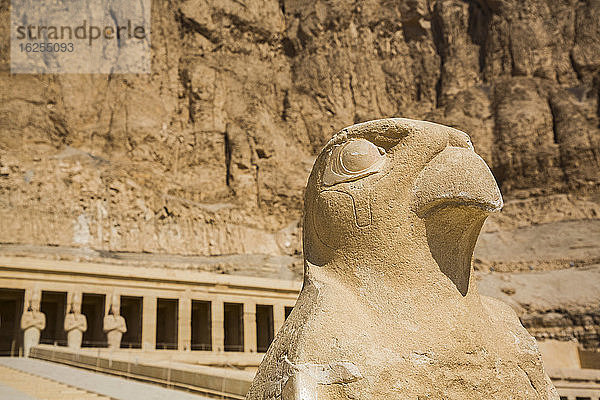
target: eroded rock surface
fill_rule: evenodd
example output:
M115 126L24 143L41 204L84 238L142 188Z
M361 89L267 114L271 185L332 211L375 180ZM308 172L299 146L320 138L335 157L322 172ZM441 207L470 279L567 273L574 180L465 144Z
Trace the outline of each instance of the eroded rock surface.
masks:
M404 117L432 120L470 132L477 150L498 178L506 203L504 213L490 217L483 231L506 241L506 248L525 232L532 249L498 255L482 247L476 251L478 270L556 269L591 264L600 259L599 245L574 248L567 238L573 223L579 224L578 232L593 233L599 216L600 148L599 112L600 80L600 3L592 1L401 1L397 2L324 0L292 1L177 0L152 2L152 75L9 75L9 0L0 3L0 82L0 243L51 247L49 251L33 251L39 255L59 253L62 258L88 258L87 248L97 257L137 254L183 257L226 257L223 262L184 262L207 270L239 273L247 267L241 255L289 257L266 274L288 277L299 271L302 189L317 154L333 132L353 123L381 117ZM566 239L553 249L565 249L560 256L546 254L548 240L538 238L549 230ZM85 252L71 256L73 247Z
M302 188L315 156L332 132L351 123L389 116L420 118L445 123L470 132L480 153L493 170L506 196L526 198L566 192L597 198L599 159L598 98L600 59L598 21L600 6L594 2L507 2L411 1L394 3L327 1L232 1L192 0L152 3L153 74L145 76L68 75L46 76L8 75L8 48L2 49L0 164L2 242L81 246L105 250L208 255L238 253L298 253L298 235L280 241L277 233L299 219ZM8 7L0 8L4 22L8 20ZM1 33L8 35L6 22Z
M584 347L594 351L600 347L600 318L597 313L600 308L600 264L583 268L521 273L481 274L478 285L481 293L500 299L510 305L515 309L525 327L538 339L550 339L566 341L576 340Z

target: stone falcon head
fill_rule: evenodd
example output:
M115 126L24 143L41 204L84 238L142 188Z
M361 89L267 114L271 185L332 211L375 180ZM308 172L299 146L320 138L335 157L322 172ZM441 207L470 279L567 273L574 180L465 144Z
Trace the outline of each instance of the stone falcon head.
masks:
M472 252L481 227L488 214L500 210L503 204L499 189L491 172L483 159L475 153L468 135L456 129L429 122L397 118L371 121L345 128L330 140L316 161L309 179L305 196L304 251L308 265L324 265L341 254L354 252L361 257L367 254L385 256L402 253L405 259L425 256L414 253L419 250L426 252L428 248L442 270L462 294L467 294Z
M468 136L461 131L433 123L406 119L384 119L359 124L343 129L327 144L315 162L306 190L303 239L305 263L304 284L295 307L267 352L247 395L248 400L439 399L470 400L493 399L559 399L556 392L544 371L535 341L521 325L515 313L504 303L479 295L472 274L471 258L480 229L490 212L499 211L503 204L499 189L487 165L475 152Z

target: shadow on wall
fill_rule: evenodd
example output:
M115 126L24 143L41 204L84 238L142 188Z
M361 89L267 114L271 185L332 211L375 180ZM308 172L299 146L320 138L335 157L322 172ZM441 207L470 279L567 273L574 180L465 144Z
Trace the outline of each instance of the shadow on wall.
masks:
M596 351L579 349L579 356L581 368L588 369L600 369L600 351Z

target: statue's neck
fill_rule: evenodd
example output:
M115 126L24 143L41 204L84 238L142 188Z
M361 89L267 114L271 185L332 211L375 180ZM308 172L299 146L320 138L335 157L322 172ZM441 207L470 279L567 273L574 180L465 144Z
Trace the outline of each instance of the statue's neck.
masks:
M367 293L384 293L386 298L398 297L403 299L416 295L423 297L444 295L452 297L468 295L468 290L461 292L448 276L444 274L431 254L423 253L422 257L414 258L410 257L366 255L357 260L353 259L349 260L335 259L320 267L314 266L309 267L309 279L329 284L335 284L339 283L351 289L355 289ZM470 270L463 271L467 276L467 286L471 279ZM470 265L463 267L470 269Z
M399 264L394 260L387 260L384 265L375 265L366 263L354 265L354 275L345 278L334 272L337 268L334 264L313 269L308 279L315 283L316 290L325 303L329 303L331 298L342 298L344 304L363 304L352 309L361 309L370 314L377 315L376 319L391 324L389 329L393 329L401 321L413 321L418 327L436 326L438 315L447 315L449 309L455 310L456 314L453 318L458 321L463 318L471 318L473 313L482 313L482 307L473 278L468 290L464 296L449 278L441 272L435 261L430 255L430 259ZM382 268L385 272L381 273Z
M369 295L388 304L395 304L406 301L424 303L435 301L462 301L476 293L471 261L473 251L479 232L488 213L481 213L465 208L449 208L440 210L416 222L416 220L395 239L375 238L371 241L362 241L366 245L362 248L341 249L322 266L307 265L308 278L332 285L340 284L346 286L349 291Z
M419 304L424 307L434 303L470 303L479 301L473 275L471 261L477 238L488 213L474 208L459 204L431 210L425 215L412 214L399 225L394 227L383 224L383 229L373 229L363 236L354 237L340 245L340 249L332 250L320 265L314 265L307 261L305 279L333 288L340 287L341 293L361 297L368 297L370 302L376 301L382 309L394 310L409 304Z

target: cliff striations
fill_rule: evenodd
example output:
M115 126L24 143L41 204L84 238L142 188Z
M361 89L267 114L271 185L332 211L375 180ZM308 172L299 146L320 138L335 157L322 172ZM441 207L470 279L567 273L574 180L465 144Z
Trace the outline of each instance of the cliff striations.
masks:
M0 242L5 253L43 253L57 257L118 258L236 273L248 273L252 264L265 275L290 276L299 273L301 201L306 180L316 155L333 132L357 122L386 117L424 119L453 126L470 134L477 150L494 171L506 201L504 212L489 219L476 252L476 269L511 272L561 269L596 264L600 256L600 1L437 0L368 1L319 0L190 0L152 1L152 73L147 75L10 75L8 52L9 0L0 0L0 4L0 92Z

